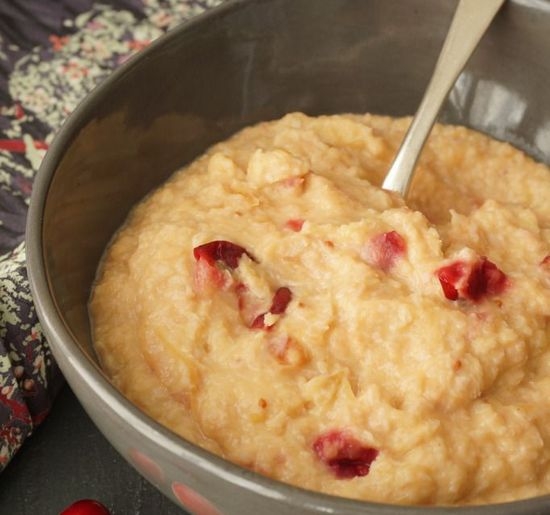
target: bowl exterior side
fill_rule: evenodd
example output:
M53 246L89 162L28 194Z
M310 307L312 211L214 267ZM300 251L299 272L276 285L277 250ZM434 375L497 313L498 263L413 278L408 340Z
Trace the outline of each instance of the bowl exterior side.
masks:
M40 318L59 365L88 413L108 439L143 475L176 502L184 502L197 513L262 513L421 514L427 509L385 506L334 498L283 485L232 465L183 441L148 418L119 394L100 370L92 347L87 305L96 270L104 248L134 204L178 168L193 159L213 143L248 125L298 110L311 114L367 111L398 116L413 113L425 88L456 3L437 0L235 0L177 29L117 71L86 100L63 127L43 162L34 187L27 232L29 275ZM441 115L444 121L463 124L514 142L544 161L550 162L550 95L542 95L550 78L550 61L540 57L550 54L550 8L547 3L518 1L505 5L454 89ZM499 514L540 514L550 512L549 497L494 507L439 508L436 513Z

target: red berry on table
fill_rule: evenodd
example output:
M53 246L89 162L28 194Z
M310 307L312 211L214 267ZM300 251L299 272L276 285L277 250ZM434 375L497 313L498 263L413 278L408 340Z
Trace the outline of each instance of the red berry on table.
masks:
M97 501L89 499L84 499L77 501L66 508L59 515L110 515L109 510L102 504Z

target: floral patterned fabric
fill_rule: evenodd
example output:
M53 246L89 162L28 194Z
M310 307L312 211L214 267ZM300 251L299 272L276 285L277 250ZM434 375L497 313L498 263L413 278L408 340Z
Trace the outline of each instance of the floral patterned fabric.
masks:
M0 3L0 471L4 468L22 443L45 418L62 383L62 377L40 328L30 293L26 272L24 237L26 212L29 204L33 178L56 131L82 98L115 68L170 28L204 10L225 0L104 0L97 2L90 0L7 0Z

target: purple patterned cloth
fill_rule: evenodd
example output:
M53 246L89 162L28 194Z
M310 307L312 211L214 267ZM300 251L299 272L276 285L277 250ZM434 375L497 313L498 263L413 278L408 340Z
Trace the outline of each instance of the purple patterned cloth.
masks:
M180 22L224 0L84 0L8 0L0 3L0 471L4 468L22 443L45 418L63 381L47 342L43 337L30 294L25 263L24 231L33 178L56 131L82 98L115 68L154 39Z

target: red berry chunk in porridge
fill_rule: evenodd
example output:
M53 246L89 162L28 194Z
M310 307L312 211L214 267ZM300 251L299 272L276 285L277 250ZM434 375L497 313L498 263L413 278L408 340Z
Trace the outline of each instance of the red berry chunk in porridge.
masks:
M385 272L389 271L400 257L406 252L406 243L402 236L396 231L387 232L375 235L367 244L361 256L371 265L379 268Z
M285 224L285 228L289 229L295 232L300 232L302 228L304 223L304 219L289 219Z
M210 263L205 259L198 259L195 264L193 281L194 283L194 289L198 292L207 292L224 288L227 282L225 272L216 267L215 263Z
M286 310L286 309L292 298L292 293L289 288L285 287L280 287L275 293L269 312L273 314L283 314Z
M211 292L217 289L223 289L232 283L230 276L223 270L228 268L231 270L237 268L240 258L245 254L253 259L251 255L242 247L231 242L222 240L217 240L198 246L193 249L193 254L196 261L194 272L194 287L197 292L204 293ZM217 265L221 264L221 268Z
M218 288L223 288L233 283L230 275L225 276L224 271L215 266L219 263L233 270L238 267L240 258L245 254L254 261L253 257L242 247L231 242L223 240L216 240L193 248L193 254L196 260L194 275L194 281L197 291L204 292ZM270 308L266 311L258 312L262 299L254 296L245 284L239 283L235 286L239 310L249 328L258 329L270 328L273 324L265 323L266 314L283 315L292 298L292 293L288 287L279 287L275 292L272 298Z
M263 328L268 327L265 323L265 316L269 313L276 315L284 314L285 311L292 298L292 293L289 288L285 287L279 287L274 295L271 306L268 312L260 315L253 320L251 327L254 328Z
M436 272L443 290L445 297L450 300L466 299L476 302L481 300L487 296L497 295L503 292L506 287L508 281L506 275L493 263L484 256L477 261L471 262L458 261L441 268Z
M318 437L313 444L313 449L319 459L329 467L337 478L342 479L348 479L360 476L366 476L369 472L372 464L379 454L379 450L364 445L352 436L340 431L333 431Z
M247 254L253 260L252 256L242 247L231 242L222 240L216 240L196 247L193 251L194 256L197 261L204 259L207 263L212 265L216 262L221 262L231 269L235 269L238 265L239 260L243 254Z

